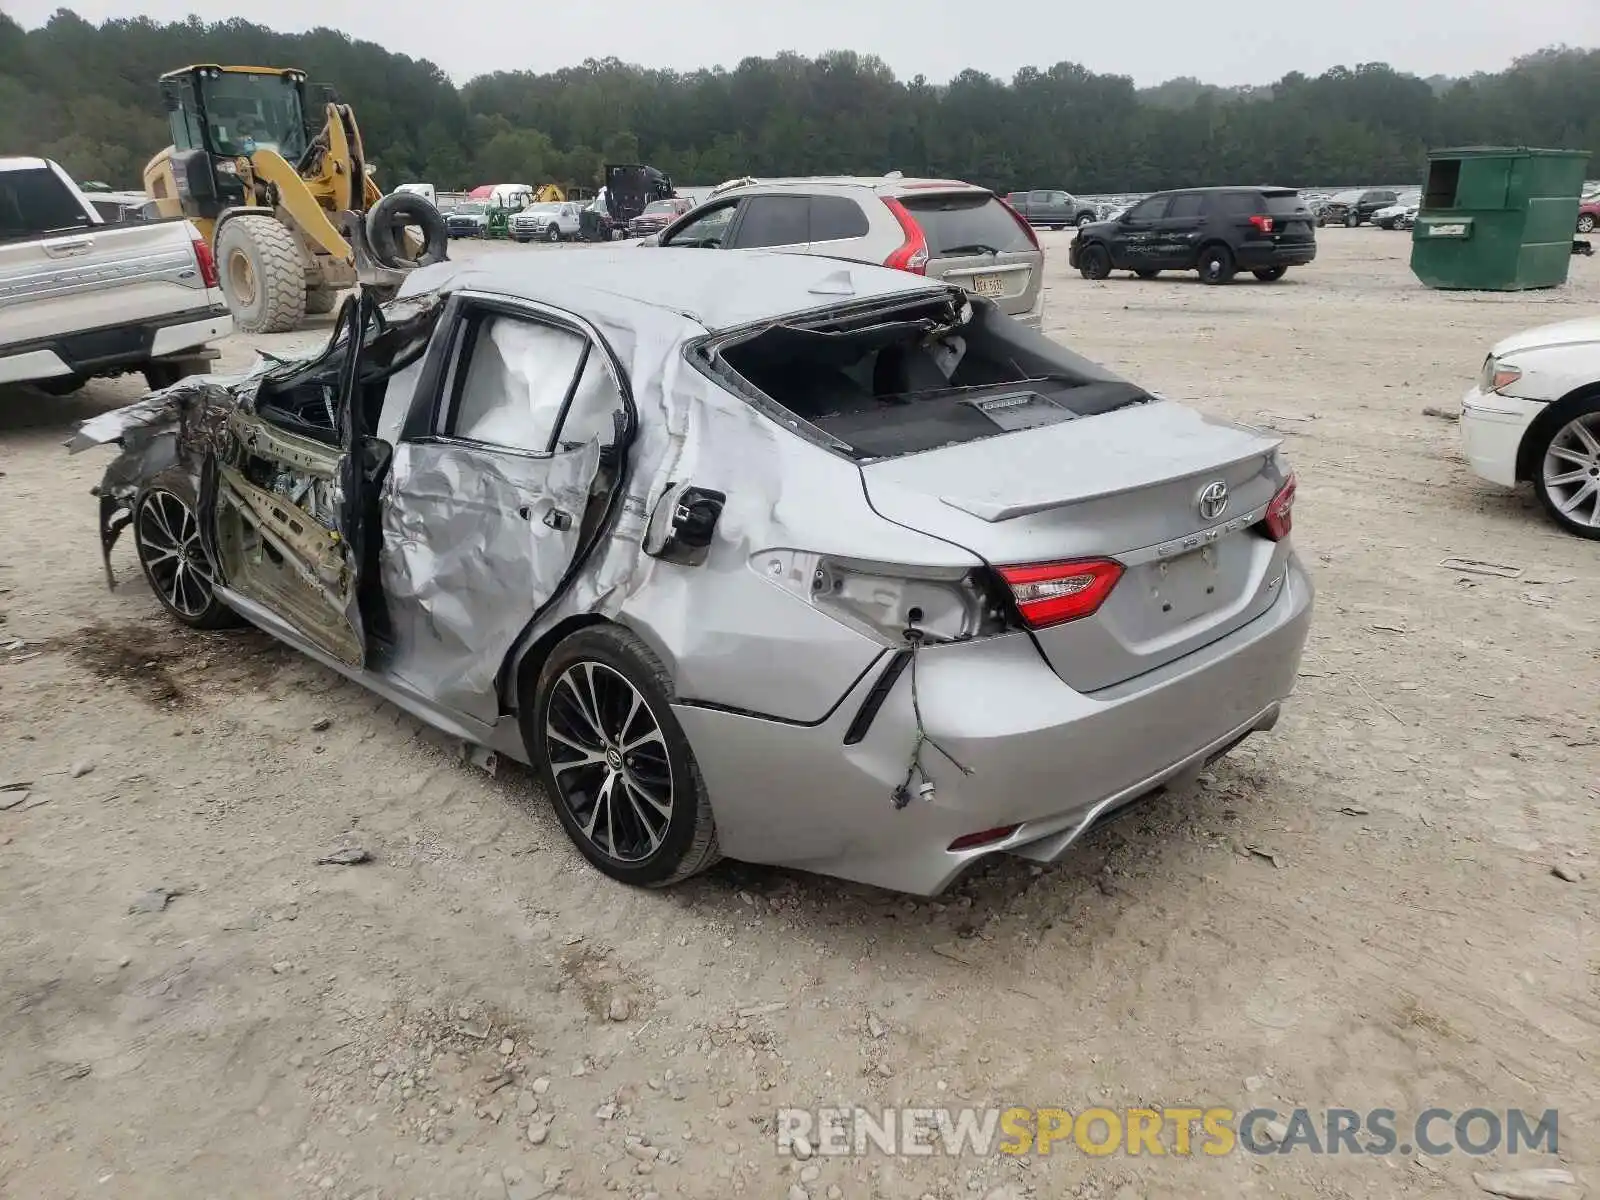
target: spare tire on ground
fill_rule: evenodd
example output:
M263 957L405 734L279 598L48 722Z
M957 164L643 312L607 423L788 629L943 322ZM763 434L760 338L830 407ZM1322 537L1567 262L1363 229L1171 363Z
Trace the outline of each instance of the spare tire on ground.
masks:
M412 193L397 192L383 196L368 212L366 222L368 240L373 256L381 266L398 270L414 269L447 259L448 233L443 216L426 198ZM411 258L403 232L409 225L420 228L422 235L421 253Z

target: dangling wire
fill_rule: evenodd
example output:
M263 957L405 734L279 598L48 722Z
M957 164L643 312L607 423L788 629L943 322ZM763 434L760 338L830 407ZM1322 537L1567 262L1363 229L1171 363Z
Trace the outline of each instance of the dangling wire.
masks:
M958 760L927 733L920 709L917 669L919 651L925 638L924 631L915 627L904 630L904 636L911 649L911 691L916 734L905 778L895 791L892 798L895 809L899 810L908 806L914 796L932 802L936 792L935 783L924 767L922 761L923 745L931 746L965 775L971 776L974 772Z

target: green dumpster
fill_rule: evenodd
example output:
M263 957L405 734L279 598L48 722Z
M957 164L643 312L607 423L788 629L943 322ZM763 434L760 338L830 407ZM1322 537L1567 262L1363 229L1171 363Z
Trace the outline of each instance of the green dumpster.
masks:
M1412 270L1422 283L1432 288L1513 291L1561 286L1567 279L1580 194L1584 184L1588 151L1477 147L1430 152L1424 192L1413 230Z

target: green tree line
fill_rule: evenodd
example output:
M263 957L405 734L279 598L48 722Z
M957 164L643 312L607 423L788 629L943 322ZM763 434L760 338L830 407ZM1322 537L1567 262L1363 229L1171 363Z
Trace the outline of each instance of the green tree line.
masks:
M605 161L646 161L682 182L708 183L743 175L903 172L961 177L1002 190L1051 186L1091 194L1246 181L1300 185L1397 183L1419 178L1427 147L1481 143L1600 149L1600 50L1551 49L1517 60L1501 73L1422 80L1377 63L1335 68L1314 78L1295 72L1261 88L1223 89L1185 78L1141 91L1128 77L1098 74L1072 62L1020 70L1008 81L969 69L947 83L900 79L877 57L839 50L812 59L789 53L685 74L596 59L551 73L499 72L456 87L439 67L329 29L286 35L246 21L157 23L142 17L95 25L64 9L31 31L0 14L0 154L40 154L57 159L77 177L137 188L145 160L169 140L154 81L162 72L194 62L300 67L354 105L382 186L413 180L455 190L487 181L594 185Z

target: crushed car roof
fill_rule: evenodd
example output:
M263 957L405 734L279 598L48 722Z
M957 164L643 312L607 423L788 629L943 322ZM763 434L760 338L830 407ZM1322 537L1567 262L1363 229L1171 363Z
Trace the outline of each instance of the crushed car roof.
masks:
M950 290L946 286L906 272L848 261L785 253L649 248L629 244L595 249L496 255L442 263L417 270L408 277L400 294L477 289L550 305L583 316L613 315L630 307L676 312L715 332L772 318L881 297Z

